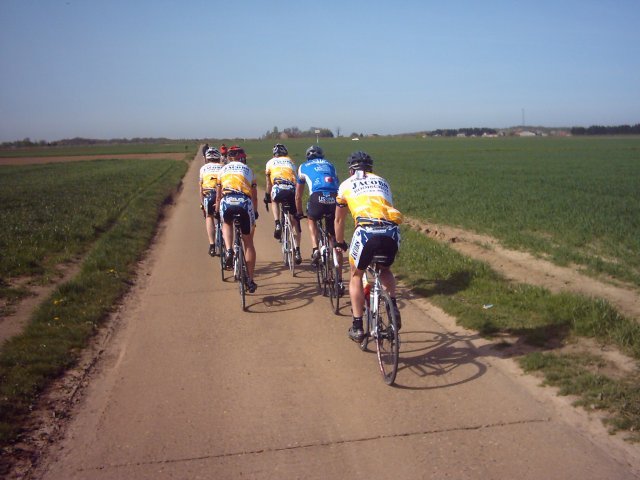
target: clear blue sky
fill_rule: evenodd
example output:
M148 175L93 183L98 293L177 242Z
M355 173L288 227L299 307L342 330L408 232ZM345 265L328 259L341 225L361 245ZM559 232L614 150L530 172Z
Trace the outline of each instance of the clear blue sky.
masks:
M95 138L134 137L258 137L274 127L324 127L348 135L352 132L387 134L444 128L505 127L521 124L523 108L527 125L568 126L640 124L640 0L568 0L525 2L506 1L356 0L334 1L244 0L206 1L184 0L0 0L0 142L20 139L53 140L78 136Z

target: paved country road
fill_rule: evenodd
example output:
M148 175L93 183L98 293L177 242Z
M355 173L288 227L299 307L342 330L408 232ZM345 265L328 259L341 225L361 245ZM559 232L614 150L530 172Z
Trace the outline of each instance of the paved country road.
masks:
M197 174L202 160L196 157L187 174L183 190L148 259L148 271L123 308L121 324L105 350L81 402L73 412L64 440L54 447L37 472L38 479L232 479L236 478L473 479L635 479L639 468L626 451L590 437L586 429L572 425L556 402L534 394L514 369L503 368L490 350L472 346L472 335L436 320L419 300L402 300L403 328L401 358L396 389L385 386L377 371L375 353L364 353L345 336L350 320L347 306L339 317L331 314L328 299L317 296L313 274L308 265L308 234L303 230L305 266L294 278L281 264L278 245L272 236L273 221L261 204L256 237L258 291L248 298L248 312L242 312L235 283L221 281L218 263L207 255L207 244L197 198Z

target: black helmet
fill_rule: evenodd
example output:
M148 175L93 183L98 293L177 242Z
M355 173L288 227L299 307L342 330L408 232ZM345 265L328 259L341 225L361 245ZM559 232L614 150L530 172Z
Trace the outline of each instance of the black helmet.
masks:
M322 158L325 156L321 147L316 145L311 145L306 151L306 158L309 160L317 158Z
M273 148L272 152L273 152L274 157L286 156L288 155L288 151L286 147L282 144L276 144Z
M349 169L371 171L373 166L373 160L370 155L363 151L355 151L348 157L347 162Z

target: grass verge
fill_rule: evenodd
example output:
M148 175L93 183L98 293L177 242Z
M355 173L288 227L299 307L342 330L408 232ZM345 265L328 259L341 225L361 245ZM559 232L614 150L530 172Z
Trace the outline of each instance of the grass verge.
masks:
M96 242L86 259L78 276L60 287L37 309L24 332L6 342L0 351L0 445L5 446L16 439L20 431L21 421L28 413L38 394L47 386L50 381L74 364L87 341L131 285L137 263L153 236L160 216L163 202L177 186L187 167L186 163L173 161L157 171L157 176L137 192L107 230Z
M591 411L596 410L603 410L608 412L609 416L605 420L612 432L621 431L629 432L627 439L634 442L640 442L640 376L636 374L631 374L621 378L613 379L601 372L607 368L607 364L602 358L587 354L561 354L537 352L528 355L520 359L521 366L527 372L538 372L544 375L544 385L559 387L559 395L573 395L577 397L574 404Z
M587 337L612 346L640 361L640 324L621 315L608 302L567 293L553 294L541 287L510 283L484 263L465 257L452 249L413 230L403 227L403 244L395 265L398 278L415 291L457 318L459 324L489 337L501 333L507 333L521 337L530 344L545 348L552 348L573 337ZM611 378L599 372L597 382L573 382L577 374L570 374L553 380L554 384L579 397L578 403L607 411L610 416L608 421L616 429L633 429L640 425L640 393L632 388L633 377ZM563 360L577 370L583 371L587 364L565 355ZM537 356L521 358L524 368L533 369ZM621 409L619 398L629 398L637 407ZM599 385L602 400L597 403L590 402ZM613 390L626 393L607 394ZM551 371L547 368L538 368L542 372Z

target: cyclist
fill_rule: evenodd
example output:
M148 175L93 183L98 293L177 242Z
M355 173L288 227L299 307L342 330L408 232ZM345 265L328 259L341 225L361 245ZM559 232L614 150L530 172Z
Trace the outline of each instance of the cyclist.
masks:
M272 207L272 211L275 222L274 238L280 239L282 231L282 227L280 223L280 212L281 204L287 203L290 207L290 217L294 226L294 235L297 246L294 252L296 265L302 262L299 248L301 232L299 219L297 217L297 213L295 198L295 185L297 180L295 164L289 156L287 148L281 144L276 144L273 148L273 157L267 162L265 171L266 177L266 190L264 200L265 204L273 202Z
M337 247L344 250L348 247L344 240L345 219L348 207L355 221L355 227L349 252L351 276L349 287L352 308L353 322L348 332L349 338L360 343L364 337L363 324L362 320L364 301L363 274L374 254L387 255L389 262L382 267L381 276L381 283L392 299L392 304L398 319L398 328L400 328L400 317L395 295L395 278L390 269L400 244L400 234L398 226L404 217L393 205L390 187L385 179L373 173L373 160L366 152L358 151L351 154L347 161L350 177L340 185L336 200L337 204L335 224Z
M334 165L324 158L324 152L320 146L312 145L306 151L306 162L299 167L295 198L297 211L302 212L302 199L305 183L309 188L309 199L307 205L308 224L312 246L312 263L317 266L320 256L318 249L318 232L316 222L326 214L328 215L327 226L328 234L333 239L335 238L334 219L335 221L336 199L338 188L340 183ZM342 266L342 252L338 256L339 265ZM341 288L341 295L343 292L342 279L338 278Z
M256 253L253 240L255 228L255 221L258 217L257 207L257 188L255 174L246 164L246 155L243 149L236 145L228 149L229 163L223 166L218 175L216 209L220 213L220 217L223 222L222 229L226 251L225 256L225 269L231 269L233 264L233 218L234 214L240 214L240 223L249 279L247 288L250 293L255 292L257 285L254 281L254 272L256 261Z
M206 144L202 147L202 155L205 160L205 164L206 162L206 152L209 148L209 147L208 143L204 143Z
M215 209L216 205L216 191L218 174L223 166L221 162L221 153L215 148L209 148L205 154L205 160L207 163L200 168L199 177L200 203L204 213L205 219L206 230L209 241L209 248L208 252L210 256L215 256L214 236L215 228L214 217L218 216Z

